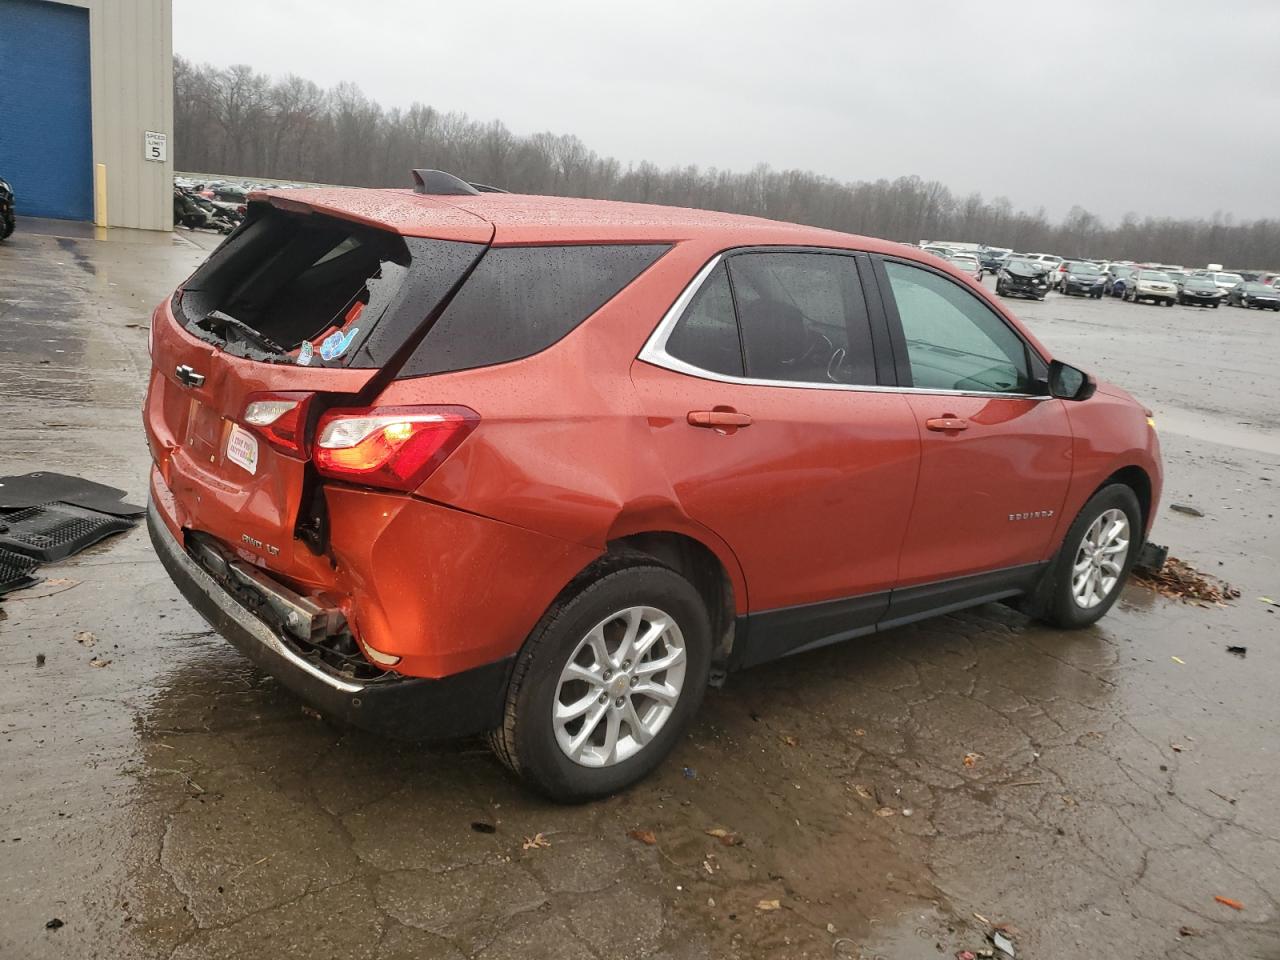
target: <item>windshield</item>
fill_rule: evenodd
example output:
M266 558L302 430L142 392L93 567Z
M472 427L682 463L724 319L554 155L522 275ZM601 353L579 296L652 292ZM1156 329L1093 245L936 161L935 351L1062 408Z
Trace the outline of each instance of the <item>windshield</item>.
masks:
M1138 275L1139 279L1145 280L1171 282L1168 275L1159 271L1141 270Z
M1219 283L1234 284L1243 282L1243 277L1237 274L1229 273L1216 273L1213 278Z
M1063 263L1063 258L1055 256L1045 256L1042 258L1045 263L1056 265Z
M1186 289L1194 291L1205 290L1216 290L1217 286L1211 281L1206 280L1202 278L1190 278L1185 285Z
M1024 259L1013 259L1006 262L1006 266L1008 269L1024 271L1039 272L1043 272L1043 265L1037 262Z
M1070 265L1069 270L1073 274L1094 276L1102 274L1100 268L1096 265L1092 263L1075 263Z
M1276 289L1264 284L1256 282L1243 283L1242 288L1245 292L1254 293L1277 293Z
M1134 268L1126 266L1113 266L1110 271L1115 277L1127 277L1135 273Z

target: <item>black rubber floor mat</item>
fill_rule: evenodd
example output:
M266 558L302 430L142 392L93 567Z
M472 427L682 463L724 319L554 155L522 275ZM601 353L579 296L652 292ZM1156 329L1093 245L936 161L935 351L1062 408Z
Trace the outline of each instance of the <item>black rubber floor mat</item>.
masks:
M76 553L110 535L130 529L134 521L63 503L51 503L0 514L0 547L46 562L61 560Z
M0 477L0 509L17 509L60 501L116 516L137 517L145 514L145 507L123 502L126 491L77 477L49 472L34 472L24 475Z
M31 575L38 565L38 560L4 549L0 547L0 598L11 592L31 586L39 582L41 578Z

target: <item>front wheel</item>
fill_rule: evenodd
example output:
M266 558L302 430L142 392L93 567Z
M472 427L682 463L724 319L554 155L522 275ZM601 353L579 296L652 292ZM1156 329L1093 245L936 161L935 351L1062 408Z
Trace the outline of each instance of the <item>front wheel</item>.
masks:
M504 725L490 734L491 747L509 768L541 793L558 802L578 802L609 795L643 778L661 763L695 714L707 686L711 653L711 630L707 610L694 586L674 571L642 559L635 565L580 579L585 585L567 590L538 622L517 659L509 686Z
M1131 487L1118 483L1105 486L1086 503L1069 529L1062 545L1040 585L1030 611L1032 615L1064 630L1080 628L1094 623L1107 613L1116 601L1137 557L1141 540L1142 518L1138 501Z

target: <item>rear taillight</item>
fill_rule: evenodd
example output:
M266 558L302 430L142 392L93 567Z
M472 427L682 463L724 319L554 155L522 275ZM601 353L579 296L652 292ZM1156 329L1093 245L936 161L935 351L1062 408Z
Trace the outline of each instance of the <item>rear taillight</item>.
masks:
M325 476L350 482L405 491L414 491L455 450L477 425L480 417L473 410L460 406L409 406L329 410L320 419L312 458L318 471Z
M244 423L251 427L275 449L295 457L306 458L305 434L308 410L313 393L257 393L249 395L243 417Z

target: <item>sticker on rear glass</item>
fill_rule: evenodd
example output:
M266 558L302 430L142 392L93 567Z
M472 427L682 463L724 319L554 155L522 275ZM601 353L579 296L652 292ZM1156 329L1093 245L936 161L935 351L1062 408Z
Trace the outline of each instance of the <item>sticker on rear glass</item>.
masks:
M314 354L314 348L311 342L305 340L300 347L296 362L299 365L306 366L311 364Z
M237 425L232 423L227 445L226 458L240 466L251 474L255 474L258 461L258 440L253 434Z
M321 344L320 353L323 360L330 361L339 358L344 354L359 332L359 328L355 327L346 332L338 331L325 338Z

